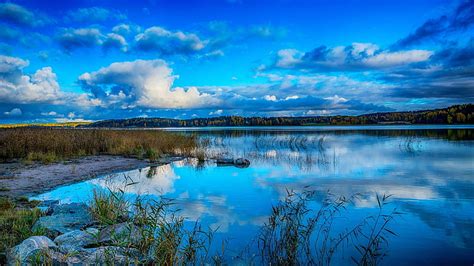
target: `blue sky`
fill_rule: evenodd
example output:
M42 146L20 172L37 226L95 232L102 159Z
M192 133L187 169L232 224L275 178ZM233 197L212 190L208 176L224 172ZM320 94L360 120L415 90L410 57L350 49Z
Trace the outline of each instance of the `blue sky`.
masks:
M384 111L425 109L443 107L453 104L474 102L474 0L452 1L431 0L403 1L322 0L318 1L251 1L247 0L179 1L154 0L142 1L23 1L0 2L0 123L94 120L135 117L160 117L185 118L230 115L259 116L303 116L364 113Z

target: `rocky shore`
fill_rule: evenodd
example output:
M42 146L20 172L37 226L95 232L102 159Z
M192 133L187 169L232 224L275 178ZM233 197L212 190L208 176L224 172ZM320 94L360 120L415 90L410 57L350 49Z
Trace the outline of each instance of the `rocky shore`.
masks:
M84 204L75 203L59 205L59 201L42 202L42 208L47 206L46 213L48 215L42 217L34 224L33 228L42 230L44 235L33 236L25 240L20 244L10 249L7 255L7 264L10 265L52 264L71 265L88 265L92 264L99 265L109 264L124 265L132 263L136 261L146 261L146 259L134 249L121 246L122 240L133 241L133 238L138 238L137 231L133 223L127 222L105 226L99 224L92 216L88 206Z

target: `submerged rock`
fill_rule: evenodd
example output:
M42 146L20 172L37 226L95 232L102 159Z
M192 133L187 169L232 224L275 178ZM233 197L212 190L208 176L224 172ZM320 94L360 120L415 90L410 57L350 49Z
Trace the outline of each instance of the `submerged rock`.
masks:
M98 237L98 230L94 228L89 228L85 230L75 230L61 235L55 238L54 241L59 247L62 252L71 253L69 252L77 251L87 246L97 243Z
M70 204L58 205L54 207L51 216L46 216L40 217L38 221L34 224L33 229L34 230L42 229L46 230L46 235L53 238L71 231L83 229L89 225L93 224L93 218L90 213L88 209L87 205L78 203L72 203Z
M52 240L45 236L32 236L10 250L7 260L9 265L28 265L32 263L32 258L39 258L39 255L44 254L48 254L52 250L57 250L57 246Z
M217 165L220 166L234 165L234 166L242 168L248 167L250 165L250 161L248 159L242 158L233 159L225 158L220 158L216 160Z

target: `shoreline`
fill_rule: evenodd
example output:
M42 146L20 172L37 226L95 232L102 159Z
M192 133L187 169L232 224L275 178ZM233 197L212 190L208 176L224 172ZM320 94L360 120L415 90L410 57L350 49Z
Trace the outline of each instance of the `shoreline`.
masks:
M57 187L95 178L101 175L111 174L115 172L131 170L156 165L162 165L167 164L182 158L174 157L166 157L156 162L151 162L134 158L106 155L99 155L97 156L88 156L56 163L47 164L37 163L31 165L27 165L20 163L0 163L0 196L15 197L32 196L49 191Z

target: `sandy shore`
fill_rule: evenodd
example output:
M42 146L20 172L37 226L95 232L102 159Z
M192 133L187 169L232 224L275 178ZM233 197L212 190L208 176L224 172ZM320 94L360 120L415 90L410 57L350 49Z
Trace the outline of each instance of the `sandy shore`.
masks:
M93 178L99 175L145 167L149 165L147 161L116 156L91 156L65 162L46 165L42 164L25 165L18 163L12 163L0 164L0 196L29 196L48 191L56 187L81 181ZM168 163L164 160L161 164Z

